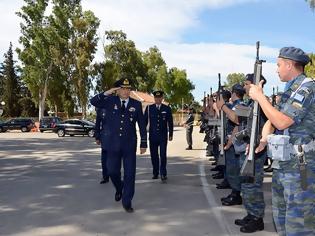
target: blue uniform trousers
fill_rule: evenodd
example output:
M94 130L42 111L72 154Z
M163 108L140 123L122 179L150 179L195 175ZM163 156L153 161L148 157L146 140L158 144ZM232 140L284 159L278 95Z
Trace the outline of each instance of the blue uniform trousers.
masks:
M133 198L135 190L135 185L136 163L136 147L132 149L122 146L120 151L107 151L108 157L107 163L108 173L112 182L115 187L117 192L122 192L122 204L126 207L131 206L131 202ZM121 164L123 161L124 174L122 182L121 178Z
M235 155L234 147L232 146L227 150L225 150L226 160L226 178L232 189L232 190L236 191L240 191L241 190L240 177L240 170L239 159L239 155Z
M102 171L102 175L103 179L106 179L108 177L107 164L107 153L105 149L102 149L101 154L101 161Z
M281 169L273 169L272 188L272 202L273 216L278 234L282 236L311 236L315 235L315 162L311 159L315 154L313 151L312 157L308 158L306 154L306 160L309 160L306 167L307 171L307 181L308 187L306 191L301 190L301 178L297 162L297 160L292 160L281 165Z
M264 151L259 154L255 160L255 178L254 183L241 183L241 191L243 202L244 207L248 214L250 214L257 217L262 218L264 217L265 206L263 190L262 187L263 187L264 169L264 163L266 159L266 152ZM240 168L241 168L245 160L245 153L241 153L243 154L240 154Z
M166 166L167 162L166 152L167 148L167 140L160 141L156 141L150 140L150 144L149 144L151 156L151 160L153 168L153 175L158 175L160 171L160 174L166 176L167 174ZM158 152L158 150L160 147L160 152Z

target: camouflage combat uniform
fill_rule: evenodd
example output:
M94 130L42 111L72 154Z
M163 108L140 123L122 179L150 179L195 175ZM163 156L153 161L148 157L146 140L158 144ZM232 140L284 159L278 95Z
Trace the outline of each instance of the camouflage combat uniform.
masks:
M297 158L295 157L288 161L274 161L273 166L274 169L272 183L272 196L273 218L279 235L286 235L290 236L297 235L315 235L315 151L304 152L307 164L307 190L303 191L301 187L301 178ZM290 87L283 93L279 107L279 111L288 116L294 120L294 124L288 128L290 139L290 143L294 145L307 144L314 140L315 132L315 81L310 81L301 85L306 76L302 74L292 81ZM295 91L296 93L292 96Z

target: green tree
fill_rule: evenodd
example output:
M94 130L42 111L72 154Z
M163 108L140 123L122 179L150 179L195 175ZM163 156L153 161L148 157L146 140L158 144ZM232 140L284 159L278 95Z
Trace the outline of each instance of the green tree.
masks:
M161 53L157 47L155 46L156 47L149 48L149 50L144 53L143 54L143 60L147 70L146 75L146 80L143 80L140 84L139 89L150 93L153 92L159 71L162 66L167 65L162 57Z
M90 11L81 12L83 11L79 7L72 22L73 26L73 33L71 41L71 50L75 60L73 67L72 77L71 77L78 100L82 109L82 113L84 118L86 115L86 109L88 101L89 93L92 86L91 80L92 68L92 62L94 58L94 55L97 49L97 43L98 39L97 34L97 30L99 26L99 21L97 17Z
M36 101L39 108L39 119L43 116L48 86L48 82L51 77L51 73L53 68L52 49L55 39L52 35L54 35L54 30L50 24L49 19L45 15L46 10L49 0L24 0L25 4L17 14L24 22L20 24L22 37L20 35L19 41L23 48L16 50L22 63L23 69L22 77L32 94L32 96Z
M241 73L232 73L227 76L227 82L224 83L224 87L225 85L227 89L231 89L233 85L237 83L242 84L245 80L245 74Z
M11 42L9 48L7 52L4 56L5 60L1 66L2 82L2 88L3 90L2 95L2 99L5 103L4 112L4 116L15 117L20 115L20 111L18 103L18 101L20 98L20 79L18 75L17 74L17 67L15 66L15 62L13 59L12 43Z
M176 67L172 68L167 72L166 66L162 66L159 72L157 77L156 88L161 89L165 92L165 98L170 104L172 108L176 110L181 107L182 101L189 104L193 102L193 96L191 92L195 87L193 83L188 79L187 80L187 75L185 70L180 70Z
M315 78L315 54L311 54L309 55L312 61L312 63L309 63L305 68L305 72L308 77Z
M304 0L309 3L310 6L314 11L315 7L315 0Z
M131 40L127 40L127 35L121 31L105 31L106 39L110 41L110 44L106 45L104 49L105 53L105 61L111 61L113 64L113 68L115 68L116 74L112 75L115 77L112 79L116 80L122 76L126 76L132 79L136 89L138 89L140 83L146 80L146 68L143 62L142 56L140 51L136 49L135 43ZM108 79L108 76L105 75L105 79Z

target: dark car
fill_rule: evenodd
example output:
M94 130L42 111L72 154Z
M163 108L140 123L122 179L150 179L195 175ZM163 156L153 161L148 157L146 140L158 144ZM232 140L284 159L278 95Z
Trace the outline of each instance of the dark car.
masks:
M35 124L33 120L29 118L13 118L9 120L0 124L0 132L5 132L8 130L20 130L23 132L30 132L32 128L36 127L35 126Z
M90 137L94 137L95 129L95 124L92 122L85 120L74 119L70 119L58 124L57 123L53 131L58 134L59 137L63 137L66 135L74 136L75 135L87 135Z
M40 132L49 131L53 131L57 124L61 123L62 121L62 119L58 117L43 117L40 121L39 128Z

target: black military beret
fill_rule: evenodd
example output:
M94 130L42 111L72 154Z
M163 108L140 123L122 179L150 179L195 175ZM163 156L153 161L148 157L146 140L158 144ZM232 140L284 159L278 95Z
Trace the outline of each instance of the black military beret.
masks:
M244 88L239 84L234 84L232 88L232 92L235 92L241 95L244 95L246 92Z
M288 59L301 63L302 65L306 65L310 62L310 58L309 57L304 51L299 48L291 47L283 47L280 51L279 56L277 57L281 58Z
M245 80L250 81L252 83L254 83L254 74L252 73L253 74L248 74L245 76ZM260 80L264 80L265 81L264 84L267 82L263 75L262 74Z
M154 97L162 97L164 94L164 92L160 90L155 91L153 93Z
M225 101L228 101L231 97L231 92L227 90L223 90L222 92L222 96Z
M114 87L129 88L131 88L132 87L131 82L128 78L123 78L118 80L114 83Z

